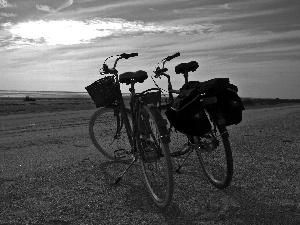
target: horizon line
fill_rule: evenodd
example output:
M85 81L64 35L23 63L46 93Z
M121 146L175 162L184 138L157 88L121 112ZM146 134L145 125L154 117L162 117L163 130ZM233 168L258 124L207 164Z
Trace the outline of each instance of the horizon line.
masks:
M1 91L8 92L45 92L43 93L49 92L66 93L79 93L86 94L87 96L89 95L88 92L83 92L67 91L34 91L18 90L0 90L1 93ZM269 98L261 97L243 97L239 96L243 99L271 99L288 100L299 100L300 98L283 98L273 97L274 98L267 97ZM129 93L121 93L124 94L131 94ZM1 95L0 97L1 99Z

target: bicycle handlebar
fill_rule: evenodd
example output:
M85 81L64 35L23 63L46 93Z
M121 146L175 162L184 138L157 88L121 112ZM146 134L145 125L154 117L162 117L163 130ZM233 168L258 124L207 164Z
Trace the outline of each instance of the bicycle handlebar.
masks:
M166 68L162 68L161 70L158 66L155 72L157 74L159 74L167 72L169 70Z
M138 53L132 53L126 54L128 53L122 53L120 56L120 58L129 59L127 58L138 56Z
M119 72L115 69L117 64L117 63L119 59L129 59L127 58L138 56L138 53L123 53L119 55L115 55L118 56L115 61L114 64L113 68L109 68L106 63L106 61L110 58L115 56L111 56L107 58L106 58L103 64L103 67L99 70L101 71L99 71L101 75L110 74L116 74Z
M104 72L100 72L101 75L108 74L114 74L118 72L115 68L110 68L112 69L108 68L107 64L103 64L103 66L102 71Z
M171 60L179 56L180 56L180 52L178 52L174 54L165 58L161 61L163 66L162 67L161 69L158 65L155 69L155 71L152 71L155 73L155 77L157 78L164 74L165 75L164 73L168 71L168 69L164 67L166 62ZM160 64L159 62L158 64Z
M181 55L180 54L178 51L177 53L176 53L173 55L167 57L162 61L169 61Z

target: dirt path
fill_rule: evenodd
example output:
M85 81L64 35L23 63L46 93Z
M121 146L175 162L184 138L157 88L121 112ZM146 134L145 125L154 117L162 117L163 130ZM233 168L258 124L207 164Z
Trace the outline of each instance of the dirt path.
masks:
M15 115L5 116L1 118L0 141L1 145L0 152L0 170L3 176L17 176L31 171L35 171L41 169L45 169L57 166L64 166L83 159L94 154L101 156L92 146L88 133L88 121L94 110L84 110L82 111L71 111L47 113Z
M229 128L234 158L234 178L230 187L224 191L217 190L206 180L195 159L191 159L190 166L184 167L182 175L175 174L175 191L172 204L166 212L160 212L152 203L144 187L139 169L130 171L119 186L115 187L111 185L114 179L125 166L105 161L92 145L88 135L88 120L94 110L16 115L12 115L0 117L0 224L142 224L300 224L300 139L300 106L293 106L246 110L241 124Z

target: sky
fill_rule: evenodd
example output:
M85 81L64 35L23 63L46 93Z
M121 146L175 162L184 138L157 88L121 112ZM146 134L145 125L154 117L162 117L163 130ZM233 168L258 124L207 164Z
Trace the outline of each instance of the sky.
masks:
M230 82L238 86L240 96L245 97L274 98L300 98L300 0L294 0L150 0L0 0L0 90L49 91L67 91L84 92L86 86L101 78L99 70L107 57L123 53L138 52L139 56L118 62L117 69L120 74L128 71L145 70L149 77L144 83L135 85L138 92L155 86L151 78L154 69L162 59L177 52L181 52L181 56L166 64L172 79L173 87L178 88L183 85L184 79L181 75L175 74L174 67L180 63L192 61L196 61L200 64L196 72L190 73L189 79L203 81L215 78L229 78ZM167 89L167 84L165 78L156 80L160 87ZM128 86L122 84L122 91L128 93ZM113 67L113 58L107 61L109 66Z

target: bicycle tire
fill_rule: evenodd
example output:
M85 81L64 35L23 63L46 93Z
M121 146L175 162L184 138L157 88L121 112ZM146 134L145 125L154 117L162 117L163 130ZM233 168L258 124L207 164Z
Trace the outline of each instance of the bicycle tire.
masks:
M229 138L225 125L217 125L213 117L206 111L206 113L211 123L212 127L209 135L209 141L206 147L196 148L196 152L202 168L206 176L213 185L219 189L223 189L229 186L232 180L233 174L233 161Z
M132 158L131 154L129 154L131 151L131 147L121 115L120 111L113 108L101 108L94 113L91 117L89 124L89 134L92 141L97 150L98 150L106 157L111 160L121 162L130 162ZM128 116L130 124L132 124L131 116ZM116 131L119 129L119 132Z
M167 122L162 117L156 107L149 107L143 106L138 119L138 125L140 136L137 141L138 141L139 152L141 153L141 159L140 161L146 185L152 199L158 207L164 209L168 207L172 199L174 186L173 177L173 170L169 147L169 135L166 126Z

